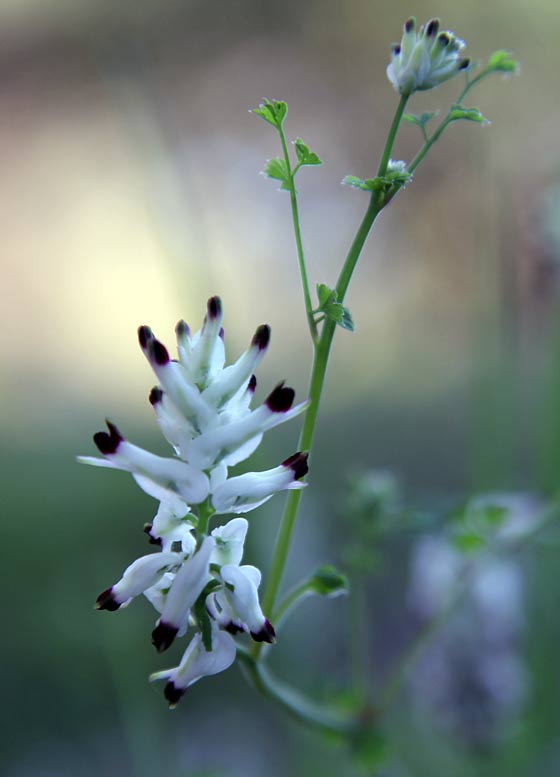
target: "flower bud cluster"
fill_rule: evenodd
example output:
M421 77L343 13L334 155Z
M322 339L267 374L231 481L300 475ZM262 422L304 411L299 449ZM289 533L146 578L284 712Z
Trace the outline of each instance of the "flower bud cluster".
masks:
M226 367L221 300L213 296L208 302L203 327L192 336L186 322L180 321L176 327L178 359L172 361L166 348L146 325L139 328L139 343L159 382L151 391L149 399L164 437L173 448L173 456L161 457L128 442L113 423L107 422L108 431L94 434L94 441L102 457L78 457L81 462L130 472L139 487L160 503L153 521L143 527L151 544L159 546L159 550L136 559L124 572L120 580L97 596L96 608L115 612L143 593L159 615L151 639L157 651L162 652L191 629L195 632L177 668L154 674L151 679L166 679L165 696L173 707L189 686L204 676L223 671L235 661L236 645L233 635L245 633L257 641L273 642L275 630L263 613L257 596L262 573L255 567L241 564L248 522L239 516L207 533L208 519L214 515L247 513L264 503L279 491L302 488L307 468L307 453L298 452L273 469L228 477L228 468L247 459L259 445L265 432L305 411L307 402L294 405L295 392L280 382L259 408L250 409L257 382L254 373L269 346L270 332L268 325L259 326L246 352L234 363Z
M469 67L470 62L468 58L464 58L461 53L465 46L464 42L449 31L439 31L440 23L439 19L433 19L418 28L413 17L405 23L401 42L393 44L391 52L391 61L387 69L387 75L396 91L407 96L416 91L431 89L448 80L461 71Z

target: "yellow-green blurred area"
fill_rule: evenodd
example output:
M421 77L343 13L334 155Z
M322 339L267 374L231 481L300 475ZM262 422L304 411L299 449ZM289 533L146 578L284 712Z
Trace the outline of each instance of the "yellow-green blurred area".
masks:
M408 507L430 513L480 491L522 492L552 499L560 481L560 201L558 4L550 0L447 3L367 0L207 0L3 0L0 4L1 386L3 637L1 644L2 706L0 771L10 777L176 776L189 777L386 775L393 777L551 777L560 773L560 716L558 578L559 549L550 541L516 557L524 578L524 609L515 647L527 677L523 700L482 743L409 688L379 729L394 757L383 772L351 762L340 745L302 730L247 687L237 668L195 685L175 712L168 712L159 688L146 683L149 672L179 661L180 647L160 659L148 642L154 616L144 600L116 615L93 612L93 601L134 558L149 551L141 528L156 508L126 475L80 467L73 457L94 452L91 436L108 416L137 444L166 453L146 397L154 380L136 342L136 326L148 323L169 346L179 317L198 329L210 294L223 297L228 358L237 358L260 322L272 325L272 345L258 375L260 398L283 377L304 397L312 358L297 271L288 195L258 173L281 150L273 129L248 112L265 96L288 101L287 137L301 136L325 163L298 175L302 224L311 280L332 285L367 203L367 195L340 185L345 174L372 177L398 100L385 75L391 42L400 38L402 22L413 13L422 21L435 15L468 43L467 55L483 61L494 49L511 49L522 62L521 78L487 80L468 97L493 123L485 129L465 121L452 126L374 228L347 298L357 331L338 331L321 412L317 445L286 581L292 583L319 562L343 563L346 532L344 496L348 478L360 470L389 469L401 479ZM272 659L280 674L319 698L335 695L347 682L349 603L340 600L307 602L282 634ZM367 661L373 676L371 695L415 632L408 599L410 560L422 528L415 526L380 543L375 553L386 562L370 583L362 607L362 627L372 638ZM284 499L280 495L252 516L247 561L267 569ZM296 449L298 424L271 433L247 467L272 468ZM412 98L411 111L445 110L462 88L459 79ZM418 128L405 125L392 156L410 161L422 143ZM481 724L468 673L454 675L462 682L451 717L466 709Z

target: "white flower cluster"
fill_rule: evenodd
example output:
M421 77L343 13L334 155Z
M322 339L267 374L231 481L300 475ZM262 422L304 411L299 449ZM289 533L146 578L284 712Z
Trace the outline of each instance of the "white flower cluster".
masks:
M470 59L462 57L461 53L465 46L464 42L449 31L439 32L440 23L439 19L433 19L416 29L416 20L412 17L405 24L401 42L393 44L391 61L387 69L387 75L396 91L403 95L409 95L416 91L432 89L469 67Z
M225 367L221 302L217 296L209 299L203 327L191 337L189 327L181 320L176 327L179 360L172 360L166 348L146 325L139 329L139 343L160 383L149 394L161 431L174 450L174 457L160 457L126 441L114 424L107 422L108 432L98 432L93 438L103 458L81 456L81 462L130 472L140 488L160 502L154 521L144 527L151 543L159 545L161 551L137 558L125 571L121 579L98 596L96 607L114 612L142 593L160 613L151 640L160 653L191 628L196 632L177 667L153 675L151 679L166 679L165 696L173 707L189 686L204 676L222 672L234 662L237 648L232 634L245 632L258 641L273 642L276 632L261 610L258 595L261 573L256 567L241 564L248 522L240 516L206 534L209 517L216 514L245 513L259 506L280 490L303 488L301 480L307 472L307 453L297 453L273 469L228 478L228 468L245 460L256 450L265 431L298 415L308 406L306 402L293 406L295 391L279 383L261 406L253 410L249 407L256 388L255 370L265 354L270 338L269 326L259 326L247 351L234 363Z

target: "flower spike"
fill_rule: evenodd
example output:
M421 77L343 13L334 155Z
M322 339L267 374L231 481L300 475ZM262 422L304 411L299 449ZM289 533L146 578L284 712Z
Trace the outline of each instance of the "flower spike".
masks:
M251 408L257 381L254 373L269 348L271 328L264 323L257 327L245 352L232 364L225 366L222 300L215 296L209 299L202 328L194 334L182 319L176 324L177 361L146 324L137 329L139 344L158 381L148 396L161 432L173 450L169 456L156 455L128 441L113 422L107 420L107 429L93 435L100 456L81 456L80 462L129 472L140 487L160 504L154 517L143 528L155 552L139 558L125 570L121 579L97 597L96 608L116 611L142 593L159 615L152 633L152 644L161 653L191 629L195 632L178 666L153 675L150 679L166 679L164 696L173 708L189 686L202 677L221 672L235 660L236 646L231 634L246 634L259 642L274 642L276 633L259 604L260 570L250 565L241 565L249 522L239 515L251 511L280 491L304 488L308 453L298 452L272 469L229 477L228 469L250 457L268 430L305 411L309 402L295 403L295 391L280 381L259 407ZM208 524L210 516L229 514L239 516L210 530Z

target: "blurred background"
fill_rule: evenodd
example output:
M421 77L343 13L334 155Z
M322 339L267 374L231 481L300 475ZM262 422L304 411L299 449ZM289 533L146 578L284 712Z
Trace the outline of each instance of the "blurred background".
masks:
M1 442L5 613L0 665L3 693L0 771L10 777L171 776L389 775L397 777L550 777L560 773L558 546L553 537L509 559L489 560L461 609L423 655L361 762L339 745L300 729L246 686L237 668L196 685L173 714L146 675L168 664L155 655L148 639L154 616L144 601L116 616L93 612L93 600L147 547L140 527L154 515L155 504L125 476L78 466L74 455L93 453L91 437L108 415L136 443L165 453L146 397L154 381L136 343L136 327L148 323L169 346L179 317L198 328L210 294L224 299L227 352L236 359L260 322L272 325L272 347L259 372L260 397L283 377L304 397L311 358L299 286L287 195L257 173L280 150L273 130L248 112L265 96L289 102L288 138L302 137L325 163L297 178L310 279L332 285L366 205L366 195L339 185L345 175L372 176L397 103L385 74L390 48L409 14L423 21L435 15L468 43L467 55L484 60L494 49L511 48L522 62L521 79L490 78L468 99L492 121L491 128L454 124L378 223L364 253L347 300L357 332L338 331L321 415L316 454L285 583L294 583L316 563L346 564L356 583L356 598L306 603L288 624L271 660L280 674L319 698L342 698L351 665L365 664L370 682L362 690L374 705L378 687L453 581L460 559L444 538L448 513L470 494L499 493L526 522L557 489L560 472L560 178L557 32L560 10L553 0L453 3L310 0L210 0L4 0L0 1L1 313ZM247 561L267 566L283 503L280 496L254 515ZM271 433L250 466L271 467L296 449L296 423ZM458 80L412 98L411 111L444 109L461 88ZM417 127L403 126L393 156L409 161L421 143ZM369 528L360 560L350 537L357 515ZM376 772L375 753L384 747L388 758Z

